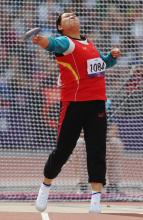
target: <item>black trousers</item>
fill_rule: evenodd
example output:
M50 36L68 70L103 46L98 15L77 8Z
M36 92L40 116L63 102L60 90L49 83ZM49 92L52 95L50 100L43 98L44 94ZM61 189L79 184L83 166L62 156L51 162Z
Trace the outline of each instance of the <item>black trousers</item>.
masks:
M87 167L89 179L87 180L90 182L96 182L101 183L105 186L106 162L106 136L107 124L105 106L105 101L95 101L73 102L65 102L61 103L61 108L59 124L59 132L58 136L56 149L51 153L45 165L44 172L44 176L50 179L55 178L60 172L62 167L66 162L71 154L76 145L78 139L80 135L82 128L84 132L84 137L86 145L87 159Z

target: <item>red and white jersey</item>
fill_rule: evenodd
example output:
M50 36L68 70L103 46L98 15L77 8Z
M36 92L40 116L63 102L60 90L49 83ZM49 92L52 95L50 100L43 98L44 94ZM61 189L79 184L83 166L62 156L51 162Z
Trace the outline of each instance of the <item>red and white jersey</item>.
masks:
M61 56L56 56L56 59L60 69L60 77L61 97L61 101L78 101L99 100L106 100L105 77L104 72L105 74L106 65L105 63L100 56L99 52L97 50L92 41L84 40L85 41L68 38L70 42L70 44L69 53L68 51Z

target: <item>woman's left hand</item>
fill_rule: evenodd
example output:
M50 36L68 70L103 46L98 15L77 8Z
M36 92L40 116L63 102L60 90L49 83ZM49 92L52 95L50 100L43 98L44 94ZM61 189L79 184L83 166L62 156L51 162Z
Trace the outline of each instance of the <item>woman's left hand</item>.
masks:
M121 52L119 48L113 48L113 50L112 48L110 52L113 57L114 58L118 58L121 54Z

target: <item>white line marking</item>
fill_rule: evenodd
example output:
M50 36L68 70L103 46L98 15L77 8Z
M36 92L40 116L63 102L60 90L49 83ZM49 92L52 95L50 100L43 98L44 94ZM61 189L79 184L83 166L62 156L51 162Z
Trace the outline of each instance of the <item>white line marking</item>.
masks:
M50 220L49 215L48 214L43 212L42 214L41 212L42 220Z

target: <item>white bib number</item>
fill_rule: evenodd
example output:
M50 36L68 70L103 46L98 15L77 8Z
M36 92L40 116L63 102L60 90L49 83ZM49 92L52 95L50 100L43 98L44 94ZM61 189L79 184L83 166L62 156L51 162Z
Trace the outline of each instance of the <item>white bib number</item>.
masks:
M100 75L100 73L104 72L106 68L106 63L100 58L93 58L95 59L91 59L87 60L87 71L89 76L96 76Z

